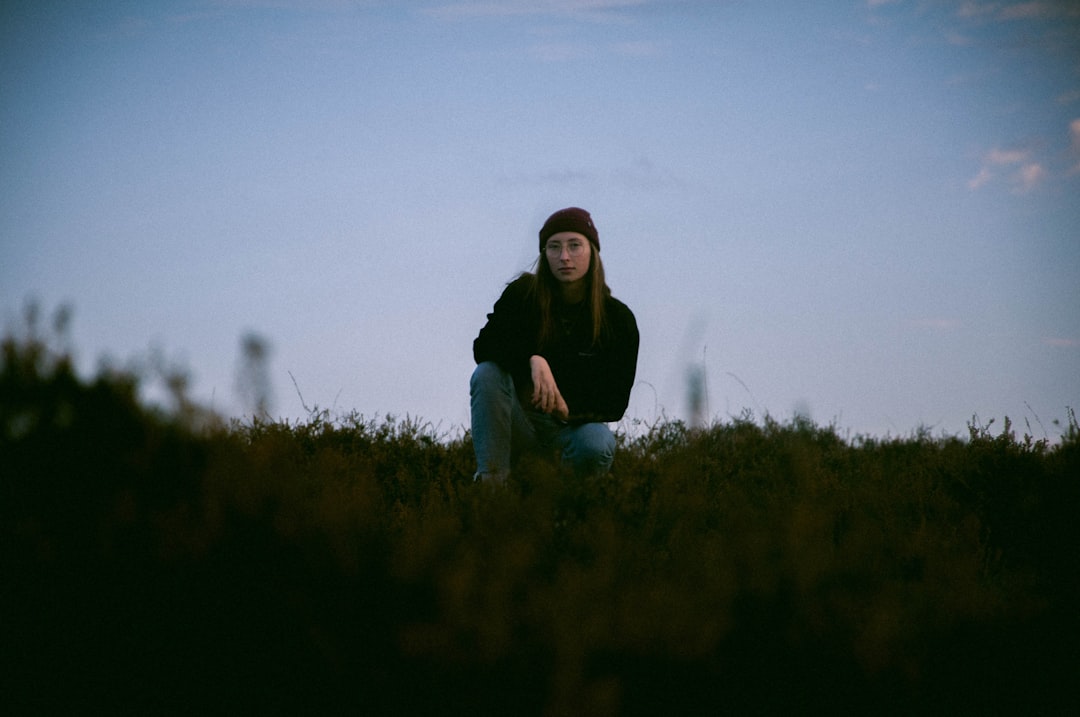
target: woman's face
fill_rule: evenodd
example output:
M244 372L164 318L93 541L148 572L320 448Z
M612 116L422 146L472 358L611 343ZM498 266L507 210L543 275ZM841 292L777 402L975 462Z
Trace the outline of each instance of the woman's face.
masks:
M564 284L572 284L582 281L588 273L591 257L591 245L587 238L582 234L575 232L560 232L551 236L545 244L545 254L550 270L557 280Z

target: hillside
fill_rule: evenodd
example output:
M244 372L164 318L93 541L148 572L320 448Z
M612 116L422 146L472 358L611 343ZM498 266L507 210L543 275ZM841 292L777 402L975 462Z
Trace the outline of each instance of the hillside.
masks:
M0 592L3 702L7 714L86 712L157 714L170 712L556 715L653 715L828 711L868 713L1066 713L1078 705L1080 436L1074 417L1059 446L1015 435L1006 419L999 435L973 424L969 437L841 438L830 428L747 417L696 431L668 421L621 441L613 471L601 480L577 481L544 464L526 466L504 487L474 484L470 438L441 439L417 421L314 414L305 422L194 423L189 415L151 410L137 401L137 378L119 371L81 381L63 352L26 337L5 339L0 380Z

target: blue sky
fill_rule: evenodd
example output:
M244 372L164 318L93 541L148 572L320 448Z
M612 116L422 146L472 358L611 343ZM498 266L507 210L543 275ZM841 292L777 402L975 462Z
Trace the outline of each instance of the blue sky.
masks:
M637 314L643 347L627 422L687 417L687 371L695 365L706 372L709 416L721 421L748 409L784 420L798 411L849 434L906 435L919 428L961 435L974 414L1055 439L1070 407L1080 407L1080 8L1073 2L854 0L815 3L653 0L492 0L485 2L234 0L77 3L5 2L0 14L0 307L5 328L15 326L27 301L74 308L71 342L87 374L106 357L121 364L156 352L190 372L192 397L225 416L246 411L236 387L241 338L252 331L269 341L273 415L303 419L307 407L417 417L451 433L467 427L471 343L503 286L536 258L536 231L550 212L570 204L588 208L598 224L609 284Z

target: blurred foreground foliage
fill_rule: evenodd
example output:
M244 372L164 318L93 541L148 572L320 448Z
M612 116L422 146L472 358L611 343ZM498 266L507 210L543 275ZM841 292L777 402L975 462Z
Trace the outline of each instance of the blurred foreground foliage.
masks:
M67 356L32 335L5 339L0 377L0 633L4 713L283 713L573 715L654 715L832 711L872 713L1059 713L1077 706L1080 440L1074 416L1059 446L973 426L967 438L843 439L807 421L737 420L697 432L667 421L622 442L610 476L578 481L542 464L526 466L505 486L474 484L470 438L441 439L420 422L312 415L306 422L207 423L147 409L136 398L137 379L115 371L86 382L77 377Z

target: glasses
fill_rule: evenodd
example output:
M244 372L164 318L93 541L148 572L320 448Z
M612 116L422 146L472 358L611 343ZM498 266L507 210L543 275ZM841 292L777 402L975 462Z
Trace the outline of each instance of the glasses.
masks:
M571 257L575 257L581 255L585 249L586 243L579 241L570 241L564 245L557 242L545 244L545 250L548 255L553 257L557 257L561 255L564 248Z

